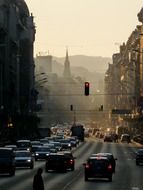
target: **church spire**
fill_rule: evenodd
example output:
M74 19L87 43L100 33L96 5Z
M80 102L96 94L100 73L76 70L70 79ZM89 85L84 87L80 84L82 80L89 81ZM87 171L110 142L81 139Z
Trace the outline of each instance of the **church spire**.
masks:
M70 65L68 53L68 49L66 47L66 55L64 65L64 70L63 75L66 79L67 78L71 77Z

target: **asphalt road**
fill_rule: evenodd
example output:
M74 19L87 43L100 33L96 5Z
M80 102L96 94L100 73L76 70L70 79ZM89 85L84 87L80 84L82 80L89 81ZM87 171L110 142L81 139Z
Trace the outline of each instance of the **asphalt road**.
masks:
M142 178L143 166L136 166L135 161L135 151L140 147L134 144L118 143L104 143L104 142L92 139L89 139L85 142L80 144L77 148L73 150L73 153L76 158L75 163L75 171L69 171L66 173L59 173L53 172L49 173L43 172L43 177L45 186L45 190L90 190L88 189L97 190L143 190L143 182ZM105 180L93 180L86 182L84 180L84 175L83 162L85 162L89 155L93 153L97 153L98 152L112 152L117 159L116 173L113 176L113 181L109 182ZM33 177L36 172L38 167L45 167L45 161L36 161L35 166L33 170L29 169L16 169L16 173L14 177L0 176L0 190L32 190L32 185Z

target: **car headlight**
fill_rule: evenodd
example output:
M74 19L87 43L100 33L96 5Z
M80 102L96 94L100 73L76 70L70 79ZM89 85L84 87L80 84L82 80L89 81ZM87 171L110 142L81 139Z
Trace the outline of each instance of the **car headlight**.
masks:
M30 158L29 160L28 158L27 162L31 162Z
M69 148L71 145L72 144L68 144Z
M34 155L39 156L39 154L37 153Z
M50 154L48 153L45 155L48 156Z

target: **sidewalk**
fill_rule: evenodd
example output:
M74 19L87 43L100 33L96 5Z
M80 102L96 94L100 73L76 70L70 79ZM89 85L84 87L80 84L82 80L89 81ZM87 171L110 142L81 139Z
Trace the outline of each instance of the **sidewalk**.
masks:
M133 140L131 140L131 142L139 147L143 147L143 144L141 144Z

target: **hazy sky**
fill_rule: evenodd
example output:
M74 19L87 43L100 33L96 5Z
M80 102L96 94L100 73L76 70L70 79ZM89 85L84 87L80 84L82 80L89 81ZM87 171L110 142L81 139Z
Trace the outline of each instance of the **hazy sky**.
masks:
M34 20L36 27L35 54L39 52L49 52L54 56L60 57L65 56L66 46L69 50L69 55L75 55L80 54L92 56L96 56L111 57L113 53L119 52L119 45L128 40L128 38L137 25L142 24L138 22L137 14L143 6L143 0L25 0L30 11L34 16Z

